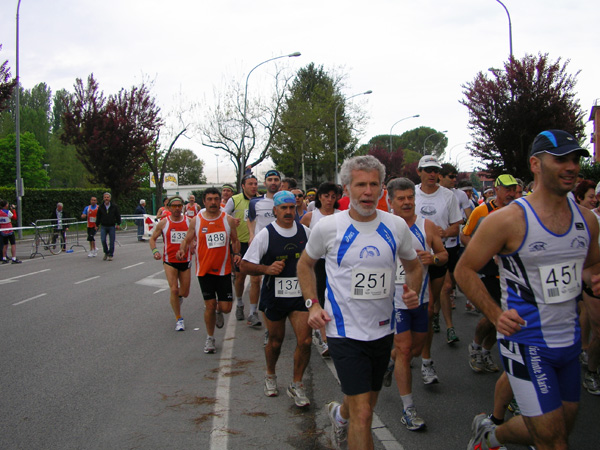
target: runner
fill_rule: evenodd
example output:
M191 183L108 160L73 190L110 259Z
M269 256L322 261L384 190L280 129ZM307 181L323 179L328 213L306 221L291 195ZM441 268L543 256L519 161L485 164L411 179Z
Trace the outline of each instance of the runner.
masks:
M352 206L350 210L323 218L312 231L307 245L298 264L298 275L303 295L309 307L309 324L314 330L326 326L329 348L345 396L342 404L331 402L327 405L327 412L332 423L332 441L337 448L347 440L351 449L373 449L371 426L373 413L390 355L393 338L394 315L393 306L394 287L393 272L397 258L401 259L406 272L406 283L403 287L403 300L408 303L414 302L421 287L422 267L412 246L411 233L402 219L376 209L385 176L385 167L373 156L360 156L346 160L341 169L341 179ZM326 270L328 282L325 309L318 304L314 269L317 262L324 255L326 259Z
M401 421L409 430L414 431L425 428L425 421L417 414L412 395L412 376L410 367L412 358L420 355L427 337L428 327L428 309L429 295L427 270L423 270L423 278L421 290L417 299L413 304L404 302L402 296L405 280L404 269L402 265L398 263L395 277L396 289L394 300L394 306L396 318L396 324L392 357L384 378L384 385L390 386L392 374L395 376L403 405L403 409ZM448 254L443 245L435 224L429 220L415 215L415 184L407 178L398 178L390 181L387 185L387 189L393 214L404 219L412 233L412 243L422 264L425 268L431 265L441 266L447 262Z
M448 264L441 266L429 266L428 270L430 278L431 296L433 300L428 304L431 317L427 340L423 348L421 372L424 383L429 384L438 383L438 378L431 355L431 346L434 332L439 332L439 313L441 292L448 267L456 263L459 247L455 245L459 231L459 226L462 221L462 217L456 198L452 192L438 184L438 175L442 167L433 155L425 155L420 159L417 171L422 183L417 186L415 199L417 215L429 219L437 225L439 234L448 252ZM447 331L447 342L451 344L459 340L452 326Z
M275 220L273 212L273 197L275 193L279 191L281 183L281 177L279 172L275 170L268 170L265 175L265 179L264 183L267 190L266 194L251 199L249 205L248 216L249 246L255 235L269 224ZM260 321L257 308L260 290L261 276L251 276L250 285L250 313L247 319L247 324L252 327L260 327L262 323Z
M483 221L463 254L456 271L457 280L463 291L496 326L502 361L522 414L497 427L483 413L473 419L469 449L487 449L510 443L533 445L538 449L567 448L569 434L573 427L580 396L580 369L578 358L581 347L576 305L584 281L584 289L595 295L600 294L600 280L590 275L600 270L600 253L598 247L598 222L589 210L579 207L567 196L576 183L580 157L589 155L570 134L559 130L549 130L539 134L533 142L529 161L536 185L533 193L492 214ZM502 307L497 306L476 273L497 253L500 257L500 278L502 293Z
M81 218L87 220L87 240L90 244L90 252L88 253L88 257L97 257L97 250L95 242L95 235L97 231L96 224L96 218L98 210L97 199L96 197L91 197L90 201L90 205L86 206L83 211Z
M2 260L2 264L8 264L9 262L7 257L9 244L10 244L12 257L11 264L19 264L22 262L16 258L16 241L12 227L12 221L16 220L17 216L14 205L9 205L7 201L0 199L0 239L3 239Z
M250 199L255 197L258 189L258 185L256 177L250 173L241 179L242 192L231 197L228 201L225 207L225 212L230 216L234 217L237 234L240 244L240 254L243 257L248 247L249 234L247 222ZM243 295L246 276L240 273L236 273L234 286L235 290L236 304L236 318L239 322L245 318L244 312ZM250 295L251 308L257 310L257 305L260 286L251 286L251 290L256 288L256 295ZM239 267L236 266L236 272L239 272Z
M191 218L197 215L200 211L200 206L196 203L195 199L195 195L191 194L188 197L188 202L185 206L185 215L190 218Z
M310 402L306 395L302 379L310 358L311 329L308 323L308 312L299 287L296 269L297 262L306 244L310 230L297 222L295 218L296 198L290 191L279 191L274 196L274 213L276 220L258 233L254 238L241 263L241 272L255 275L264 276L260 299L260 310L264 313L268 334L268 341L265 347L266 369L264 392L268 397L278 396L276 367L285 335L285 321L288 317L295 333L297 343L294 354L293 379L287 390L288 395L293 399L298 407L308 406Z
M240 248L235 225L235 219L224 212L220 210L221 195L217 188L210 187L203 192L203 202L206 208L191 220L187 234L181 245L180 252L185 252L196 239L196 273L205 303L204 319L207 333L207 337L205 342L204 353L215 353L216 349L214 333L215 327L222 328L224 324L224 314L228 314L232 307L232 291L230 253L230 243L235 255L234 260L237 265L240 261Z
M175 331L185 331L184 319L181 314L181 305L184 299L189 295L191 274L190 268L191 256L190 251L180 252L181 246L189 227L190 219L182 214L184 205L182 197L174 196L168 200L167 207L171 214L160 221L155 228L149 240L149 244L155 260L161 260L161 253L156 247L156 240L162 235L164 246L162 258L163 266L170 289L170 303L176 318Z
M221 193L222 197L221 202L221 209L222 207L223 211L229 199L234 195L235 191L234 187L230 184L225 184L222 186Z

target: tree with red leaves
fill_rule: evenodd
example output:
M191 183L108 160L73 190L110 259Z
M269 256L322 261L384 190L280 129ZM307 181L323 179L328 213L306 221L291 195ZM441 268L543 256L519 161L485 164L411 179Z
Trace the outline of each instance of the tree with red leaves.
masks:
M375 146L369 150L368 155L374 156L377 159L386 167L386 181L390 179L402 176L404 164L404 153L402 149L397 149L391 154L387 148Z
M512 58L504 64L504 69L490 69L491 75L479 71L474 80L463 85L465 98L459 101L469 109L469 127L471 131L472 141L468 147L473 156L481 160L493 177L505 172L526 180L531 179L528 163L529 149L536 135L547 129L561 129L569 132L581 141L584 137L584 114L574 92L578 72L573 75L567 73L568 60L562 63L560 58L553 62L546 53L537 56L527 55L520 60Z
M81 79L77 79L74 86L75 92L65 103L65 112L63 116L64 129L60 139L66 144L73 144L76 148L78 157L93 177L94 182L109 187L113 196L117 201L121 193L139 186L136 176L140 171L146 152L153 146L163 122L159 115L160 110L144 84L138 87L132 87L129 91L122 89L115 95L105 98L92 74L88 78L86 87Z
M17 83L16 78L11 80L11 76L7 60L0 65L0 112L4 110L7 106L8 101L11 97L13 91ZM0 45L0 50L2 49L2 45Z

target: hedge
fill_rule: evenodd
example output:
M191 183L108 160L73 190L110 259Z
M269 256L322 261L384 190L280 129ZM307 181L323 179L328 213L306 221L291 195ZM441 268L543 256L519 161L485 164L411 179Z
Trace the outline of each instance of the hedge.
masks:
M89 201L92 196L96 196L100 204L104 192L111 192L105 188L83 189L48 189L26 188L22 201L23 216L22 223L24 227L40 219L48 219L58 202L62 202L69 217L80 218L84 208L89 205ZM152 197L154 190L149 188L145 188L122 194L118 204L122 215L133 214L141 198L147 199L146 210L152 214ZM0 198L6 200L11 204L16 204L15 188L10 187L0 187Z

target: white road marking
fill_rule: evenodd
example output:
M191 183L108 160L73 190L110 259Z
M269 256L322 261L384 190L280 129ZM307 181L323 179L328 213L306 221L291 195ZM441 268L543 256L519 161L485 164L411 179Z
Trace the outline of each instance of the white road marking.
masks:
M168 289L160 289L156 291L152 294L157 294L165 291Z
M236 321L233 314L227 316L228 317L225 335L223 338L222 350L220 360L221 367L219 373L217 381L217 387L215 395L217 402L215 406L212 424L212 428L209 447L210 450L219 450L228 448L228 442L229 432L228 432L230 393L230 385L232 377L227 372L231 369L230 365L232 361L233 347Z
M79 284L92 280L99 278L101 277L99 276L95 276L93 277L78 281L79 282L74 282L75 285Z
M138 263L128 266L122 268L122 270L125 270L130 268L135 267L139 265L143 265L144 263L145 262L142 262Z
M45 269L38 271L20 275L1 280L0 279L0 284L11 283L16 281L17 279L37 274L41 273L52 270L50 269Z
M47 295L47 293L43 293L38 295L21 301L13 304L13 306L17 306L32 300L42 297Z

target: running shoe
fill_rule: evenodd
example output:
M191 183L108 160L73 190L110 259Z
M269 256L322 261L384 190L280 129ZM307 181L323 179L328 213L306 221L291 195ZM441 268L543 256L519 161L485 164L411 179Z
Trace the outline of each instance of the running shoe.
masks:
M499 368L497 364L493 361L491 354L489 351L483 351L482 353L482 357L485 371L491 373L498 372Z
M236 308L236 320L240 321L244 320L245 317L244 312L244 306L242 305L238 305Z
M456 334L454 327L451 327L447 329L447 342L448 344L452 344L459 341L459 339L457 335Z
M422 364L421 371L422 376L424 384L427 385L434 384L439 382L439 380L432 361L428 364Z
M469 347L469 364L473 371L477 373L480 373L484 371L485 367L482 354L482 350L474 348L472 342Z
M250 314L247 319L247 325L253 327L259 327L262 325L257 313L252 313L254 314Z
M320 353L323 358L326 358L330 357L329 349L328 346L327 342L322 342L321 347Z
M434 313L433 316L433 320L432 327L434 332L436 333L440 332L439 317L439 313Z
M112 256L108 256L108 261L113 261L113 257Z
M600 378L598 372L594 372L587 370L585 372L583 384L584 388L592 395L600 395Z
M337 402L333 401L326 405L328 415L332 425L331 438L332 444L338 449L345 445L347 440L347 434L348 424L340 424L336 418L336 412L341 405Z
M473 420L471 430L471 438L468 445L467 450L499 450L499 447L489 447L486 442L485 437L488 432L492 431L495 427L492 421L488 418L486 414L478 414Z
M312 337L312 341L315 346L320 347L322 346L323 342L320 330L313 330Z
M92 253L94 254L91 256L95 257L97 256L98 250L96 249L95 250L94 249Z
M9 263L8 259L3 259L2 262L2 264L8 264Z
M268 329L266 329L264 334L263 347L266 347L268 343L269 334Z
M14 264L20 264L23 262L15 258L11 260L11 263Z
M87 256L89 258L91 258L95 256L93 252L94 251L90 251Z
M470 313L474 312L475 308L470 301L467 300L465 306L465 311Z
M220 329L223 328L224 324L224 316L222 312L220 311L216 311L215 318L215 326Z
M394 363L391 359L388 364L388 366L384 374L383 381L383 386L386 387L390 387L392 383L393 376L395 365Z
M579 361L582 366L587 370L588 366L588 355L586 351L584 349L579 356Z
M208 336L207 337L205 343L204 349L204 353L209 354L213 354L216 352L215 339L214 337Z
M401 423L405 425L408 430L415 431L422 429L426 426L424 420L418 416L415 406L411 406L404 410L402 414Z
M297 407L302 407L309 406L310 402L306 395L304 387L302 383L291 383L287 389L287 393L289 397L293 399Z
M181 318L177 320L176 323L175 331L184 331L185 329L184 322L183 318Z
M269 374L265 375L264 384L264 391L265 395L269 397L273 397L278 396L279 392L278 393L277 382L277 376L275 375L267 375Z

